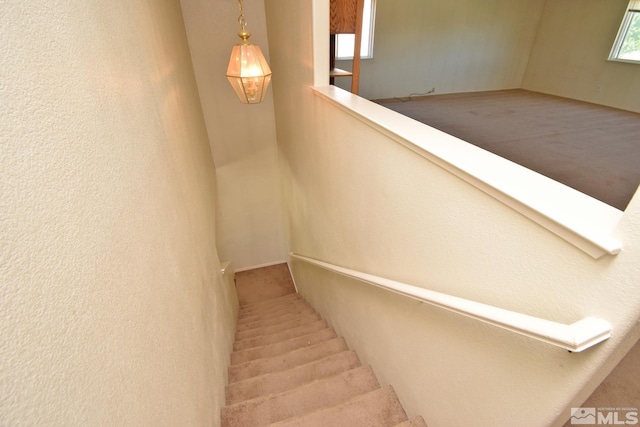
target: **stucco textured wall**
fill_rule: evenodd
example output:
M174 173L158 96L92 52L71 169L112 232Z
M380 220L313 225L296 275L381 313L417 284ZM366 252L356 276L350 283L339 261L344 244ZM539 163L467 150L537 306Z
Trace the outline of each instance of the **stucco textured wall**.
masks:
M569 407L579 405L639 338L640 299L637 278L640 273L640 197L632 200L614 234L624 243L624 252L596 260L471 185L436 166L308 89L314 80L312 22L322 24L322 18L312 15L313 0L267 0L267 18L274 78L279 151L290 249L295 252L383 277L555 321L571 323L586 316L602 317L613 324L613 337L605 343L587 351L575 354L471 320L298 262L291 262L298 289L358 352L364 363L371 363L382 384L392 383L408 413L423 415L429 426L532 426L562 425L570 416ZM328 0L325 5L317 10L328 10Z
M0 165L0 425L217 425L218 409L224 402L224 384L237 301L222 279L215 244L215 177L178 0L133 2L105 0L77 3L53 0L1 2L0 8Z

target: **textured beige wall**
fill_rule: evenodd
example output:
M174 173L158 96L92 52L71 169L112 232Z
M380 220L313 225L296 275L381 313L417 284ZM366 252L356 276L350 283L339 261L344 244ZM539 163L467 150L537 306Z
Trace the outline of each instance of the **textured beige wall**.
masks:
M640 113L640 65L617 62L607 60L629 0L557 0L547 1L525 76L523 80L523 88L615 107Z
M377 5L373 59L363 59L361 66L360 95L372 99L408 96L413 93L425 93L434 88L437 93L465 92L516 88L520 87L545 1L541 0L512 1L508 0L477 1L473 0L452 1L440 0L376 0ZM336 79L339 86L349 89L350 78ZM350 68L350 62L339 61L338 67Z
M580 405L639 337L640 306L637 281L640 273L640 197L631 201L615 234L625 245L621 254L596 260L472 186L408 150L365 123L310 91L314 76L312 50L312 0L267 0L267 18L274 78L279 150L290 250L376 275L567 324L589 315L604 318L613 324L613 337L603 345L575 354L409 300L298 262L291 263L297 287L358 352L365 363L371 363L382 383L392 383L409 414L421 413L430 426L523 426L562 425L569 416L569 407Z
M265 100L262 104L246 105L239 101L225 77L232 46L241 42L237 35L240 29L237 22L239 11L237 1L181 0L182 6L203 111L209 134L211 150L216 167L218 195L217 244L221 260L230 260L238 270L285 261L285 256L277 159L276 136L272 88L268 92ZM251 35L250 41L260 46L268 60L269 54L266 32L264 5L263 0L244 0L244 12Z
M0 163L0 425L107 426L138 426L217 425L219 407L224 403L223 387L233 331L235 299L220 276L215 243L215 176L189 54L179 2L96 0L89 2L40 0L3 2L0 6Z
M631 349L614 369L580 407L597 408L628 408L637 410L640 405L640 340ZM626 411L620 409L619 421L627 421L625 416ZM570 419L564 426L568 426L572 425Z

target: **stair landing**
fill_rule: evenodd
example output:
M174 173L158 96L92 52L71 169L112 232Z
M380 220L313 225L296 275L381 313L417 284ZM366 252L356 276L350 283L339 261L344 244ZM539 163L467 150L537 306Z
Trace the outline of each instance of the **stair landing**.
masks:
M240 307L247 305L275 298L296 292L287 264L279 264L235 273L236 286Z

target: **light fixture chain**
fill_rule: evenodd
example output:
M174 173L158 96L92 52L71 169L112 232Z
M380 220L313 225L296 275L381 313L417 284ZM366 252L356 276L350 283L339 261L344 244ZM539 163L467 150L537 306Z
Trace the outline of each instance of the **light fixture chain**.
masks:
M247 23L244 17L243 10L243 4L242 0L238 0L239 12L238 23L239 23L241 27L241 31L243 32L247 29L246 28Z

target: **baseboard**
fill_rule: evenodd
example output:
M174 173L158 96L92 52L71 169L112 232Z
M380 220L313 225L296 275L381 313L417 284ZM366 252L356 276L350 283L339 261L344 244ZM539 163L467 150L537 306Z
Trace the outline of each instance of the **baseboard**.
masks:
M291 267L290 258L286 261L289 271L296 293L300 293L299 292L295 278L293 274L293 271Z
M283 259L283 260L252 266L247 267L239 268L235 270L236 273L251 270L267 267L275 265L283 264L287 263L287 259Z

